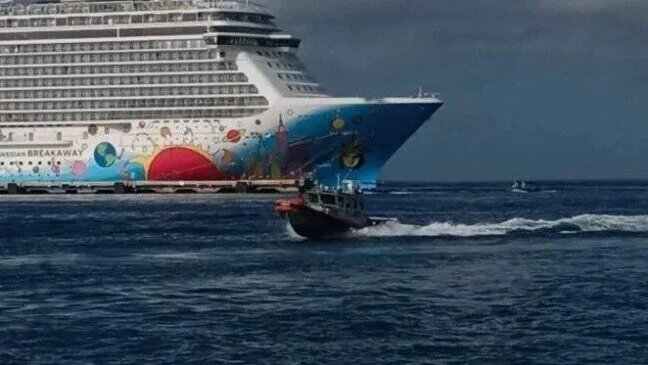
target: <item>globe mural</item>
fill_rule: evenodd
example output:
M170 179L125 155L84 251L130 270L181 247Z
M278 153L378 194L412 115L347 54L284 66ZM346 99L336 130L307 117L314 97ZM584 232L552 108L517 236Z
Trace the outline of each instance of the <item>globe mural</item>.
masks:
M116 162L117 158L117 153L115 147L111 144L107 142L101 142L95 149L94 154L94 158L97 165L103 168L107 168L112 166Z

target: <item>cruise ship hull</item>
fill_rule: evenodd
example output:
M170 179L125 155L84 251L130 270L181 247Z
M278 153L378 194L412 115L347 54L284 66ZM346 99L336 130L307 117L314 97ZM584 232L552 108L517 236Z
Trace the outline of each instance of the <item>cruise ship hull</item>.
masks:
M339 178L360 181L366 186L374 185L384 164L432 115L443 104L437 99L409 99L286 98L262 114L253 117L228 120L184 120L124 121L106 125L70 125L66 134L85 136L67 141L39 142L15 144L6 143L0 147L0 155L7 163L0 167L0 183L99 181L205 181L251 179L288 179L299 178L310 173L322 183L333 185Z

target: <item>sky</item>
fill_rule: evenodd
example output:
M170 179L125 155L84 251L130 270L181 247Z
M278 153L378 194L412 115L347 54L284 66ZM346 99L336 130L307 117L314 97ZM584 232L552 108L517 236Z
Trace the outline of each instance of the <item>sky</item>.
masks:
M648 0L263 0L276 14L279 26L303 39L300 55L312 72L335 96L413 96L420 87L441 94L445 104L386 165L383 172L383 179L456 181L530 179L619 179L648 178Z

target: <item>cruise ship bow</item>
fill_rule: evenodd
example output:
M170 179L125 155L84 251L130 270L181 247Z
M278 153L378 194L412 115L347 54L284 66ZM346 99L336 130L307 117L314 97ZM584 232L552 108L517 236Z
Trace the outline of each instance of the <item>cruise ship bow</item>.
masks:
M259 179L290 179L312 174L323 183L333 183L338 179L354 179L373 186L384 163L424 124L443 103L432 94L409 98L343 98L330 96L296 55L301 40L281 30L266 7L251 1L216 0L106 1L66 1L24 5L0 0L0 182L65 181L177 181Z

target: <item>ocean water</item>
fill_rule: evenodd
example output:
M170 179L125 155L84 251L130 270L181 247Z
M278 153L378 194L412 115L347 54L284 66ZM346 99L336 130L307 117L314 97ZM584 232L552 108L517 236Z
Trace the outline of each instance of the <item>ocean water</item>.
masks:
M508 363L531 364L583 363L648 363L648 182L556 182L542 184L546 191L535 194L513 194L505 184L470 184L388 185L368 196L368 208L376 214L397 217L400 221L381 228L357 231L341 239L313 242L298 238L271 209L276 196L221 196L199 195L155 196L0 196L0 364L149 364L299 364Z

